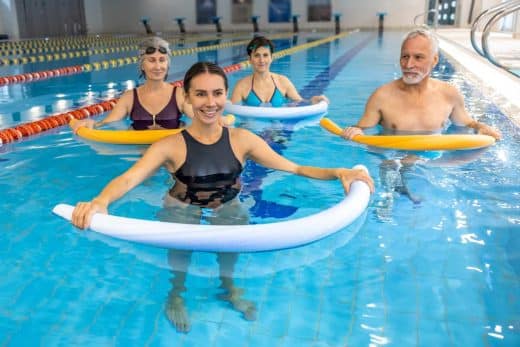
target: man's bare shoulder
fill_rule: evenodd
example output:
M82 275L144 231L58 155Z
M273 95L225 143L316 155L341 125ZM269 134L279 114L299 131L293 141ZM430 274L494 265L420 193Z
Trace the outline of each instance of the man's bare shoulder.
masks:
M373 92L372 97L377 98L381 97L385 97L391 94L394 94L399 88L398 79L393 81L385 84L379 87Z
M435 78L430 78L429 82L436 88L450 93L457 92L458 94L458 90L456 87L449 83Z
M457 87L447 82L436 79L430 79L430 84L431 82L433 86L436 91L443 94L446 98L454 99L458 98L462 95L461 94Z

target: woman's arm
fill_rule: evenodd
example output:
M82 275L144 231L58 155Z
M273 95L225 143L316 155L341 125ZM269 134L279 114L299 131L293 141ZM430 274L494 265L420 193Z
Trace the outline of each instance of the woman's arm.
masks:
M241 102L246 99L246 94L249 89L248 87L249 83L247 83L248 77L245 77L240 80L236 83L234 88L230 99L233 104L237 104Z
M317 96L312 96L310 100L312 105L320 102L323 101L329 104L330 104L330 100L324 95L315 95Z
M133 90L129 90L124 93L116 103L114 107L110 113L102 120L97 122L92 119L86 119L78 121L71 125L74 133L81 127L95 128L113 122L122 120L126 115L130 112L133 101Z
M171 141L168 139L164 139L153 144L145 153L142 158L138 161L129 169L121 175L115 178L103 189L99 195L89 202L79 202L76 206L72 214L72 223L79 228L83 229L89 226L93 215L98 212L107 213L108 206L114 201L120 198L144 180L170 158L167 154L169 149L171 152Z
M368 184L372 192L374 191L374 184L372 179L364 170L360 169L332 168L326 168L307 166L300 166L275 152L266 142L256 135L243 129L239 129L241 132L239 139L240 144L245 146L244 154L265 167L288 172L307 177L323 180L328 180L339 179L342 183L345 190L348 193L350 189L350 184L355 180L361 180Z
M303 99L292 82L287 77L282 75L278 75L278 80L281 87L284 92L285 97L288 98L294 102L301 102Z
M373 181L369 174L365 170L361 169L333 168L324 168L308 166L298 166L297 170L295 173L302 176L324 180L328 180L339 179L341 182L346 193L348 194L352 183L357 180L365 182L370 188L371 193L375 190Z
M303 101L303 99L292 82L285 76L279 75L279 80L281 84L285 90L285 96L290 99L294 102L299 102ZM324 102L330 103L329 99L324 95L318 95L310 97L310 103L315 104L321 101L326 101Z

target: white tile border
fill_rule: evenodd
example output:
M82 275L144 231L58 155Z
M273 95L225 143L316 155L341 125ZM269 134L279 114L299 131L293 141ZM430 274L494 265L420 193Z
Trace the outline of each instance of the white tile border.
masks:
M471 77L472 82L478 84L484 94L488 97L508 116L520 127L520 79L505 71L497 67L475 53L460 45L452 42L442 37L439 37L440 48L443 53L457 62L456 67L463 70L468 73Z

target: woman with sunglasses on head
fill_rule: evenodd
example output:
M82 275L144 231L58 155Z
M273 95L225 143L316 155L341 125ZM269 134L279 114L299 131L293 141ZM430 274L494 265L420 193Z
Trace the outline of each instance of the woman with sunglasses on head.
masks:
M273 60L274 45L270 40L262 36L256 36L247 46L247 52L251 66L253 70L253 74L245 77L237 82L232 93L231 102L234 104L242 103L248 106L266 106L279 107L283 106L288 102L300 102L304 100L298 92L292 82L286 76L274 73L270 71L270 66ZM311 97L310 102L314 104L320 101L329 102L328 98L323 95Z
M186 100L193 108L192 124L178 134L171 135L156 142L149 147L142 158L127 171L110 182L96 198L89 202L79 202L72 213L72 223L80 228L88 227L95 212L106 213L109 205L142 182L163 164L170 164L176 182L165 197L165 207L159 214L162 221L186 222L191 219L200 224L201 218L212 224L248 224L248 214L238 198L241 187L240 176L248 158L266 167L316 179L327 180L339 179L347 193L353 180L365 181L373 191L373 181L363 169L325 168L298 165L278 154L260 137L245 129L223 127L219 121L226 103L228 87L227 77L220 67L210 62L197 62L187 72L183 81ZM174 274L166 308L167 317L179 332L189 332L190 324L181 294L186 290L184 284L191 253L187 251L169 250L169 259ZM255 304L242 298L242 290L234 286L232 273L238 257L237 253L219 253L217 258L220 265L221 286L225 291L221 298L227 301L248 320L255 319L256 312Z
M168 42L158 37L150 37L143 40L139 46L139 65L140 77L144 77L145 81L142 85L134 89L126 91L120 98L108 116L102 120L97 122L91 119L87 119L76 122L73 126L74 132L80 127L95 128L113 122L119 121L128 115L132 122L131 127L135 130L160 129L172 129L179 128L181 124L180 118L182 114L192 117L191 107L186 104L182 88L175 87L166 81L169 67L171 53Z

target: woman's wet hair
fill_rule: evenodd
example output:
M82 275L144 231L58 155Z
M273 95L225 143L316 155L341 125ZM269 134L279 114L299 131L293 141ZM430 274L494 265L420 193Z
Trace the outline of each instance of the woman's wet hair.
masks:
M226 90L228 90L228 80L226 75L222 68L216 64L211 62L197 62L191 66L185 74L183 86L186 93L188 93L192 79L201 74L207 73L221 76L223 78Z
M424 37L429 40L431 47L432 51L435 55L439 53L439 43L437 38L434 33L426 28L417 28L408 32L404 37L402 41L402 46L407 41L415 37L420 36Z
M260 47L268 47L270 50L271 55L274 51L274 45L271 40L270 40L263 36L257 36L250 41L247 46L247 53L250 57L254 51Z
M166 55L168 62L168 66L170 66L171 51L169 47L169 43L165 40L156 36L148 37L141 41L138 47L138 57L139 59L138 64L138 68L140 75L139 77L146 77L142 65L147 54L152 54L158 51L161 53ZM165 80L168 78L166 73Z

